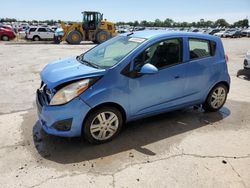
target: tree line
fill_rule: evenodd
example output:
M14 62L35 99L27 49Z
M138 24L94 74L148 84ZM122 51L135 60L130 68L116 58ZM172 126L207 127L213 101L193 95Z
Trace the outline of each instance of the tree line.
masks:
M200 19L200 21L196 22L176 22L173 20L169 18L168 18L163 21L159 19L157 19L154 21L148 21L144 20L140 22L136 21L132 22L117 22L117 25L128 25L136 27L136 26L149 27L199 27L242 27L249 27L249 23L248 19L246 19L240 20L232 24L230 24L224 19L219 19L215 21L214 22L209 20L207 21L203 20L205 19Z
M173 19L167 18L164 20L157 19L154 21L148 21L144 20L139 22L140 21L128 22L118 22L115 24L120 25L128 25L136 27L136 26L149 27L199 27L243 27L249 27L249 23L248 19L246 19L240 20L232 24L230 24L224 19L219 19L215 21L211 21L209 20L205 21L204 19L200 19L200 21L196 22L175 22ZM46 20L42 21L34 20L29 21L23 20L17 20L14 18L0 18L0 23L7 22L15 22L36 23L46 23L49 25L54 25L61 22L61 20Z

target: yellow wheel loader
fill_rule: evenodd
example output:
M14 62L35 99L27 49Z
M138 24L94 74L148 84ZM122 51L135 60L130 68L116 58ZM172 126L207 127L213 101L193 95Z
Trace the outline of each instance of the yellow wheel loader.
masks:
M106 20L107 19L103 20L103 14L96 12L84 11L83 13L82 11L83 17L83 22L78 23L76 22L69 25L68 25L63 22L61 22L61 26L62 30L57 30L55 33L55 43L60 43L61 41L65 41L70 44L80 44L81 41L92 41L95 43L101 43L116 35L115 28L115 24Z

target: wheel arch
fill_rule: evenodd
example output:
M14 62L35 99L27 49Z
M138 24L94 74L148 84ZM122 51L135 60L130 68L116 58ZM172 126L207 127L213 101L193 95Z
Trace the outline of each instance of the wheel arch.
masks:
M228 82L224 81L219 81L221 82L216 83L210 90L209 92L218 85L221 84L225 85L227 88L229 93L230 87L230 86Z
M222 81L217 82L210 87L209 88L206 92L206 94L204 96L203 101L205 102L207 99L210 93L216 86L220 84L224 84L227 88L228 89L228 93L229 93L230 87L229 83L226 81L222 80Z
M32 37L33 41L35 37L38 37L40 39L42 38L38 35L35 35Z
M124 124L125 123L127 119L126 111L125 110L120 104L112 102L107 102L99 104L98 105L92 108L89 111L86 115L82 123L81 133L83 133L84 127L84 125L88 116L93 112L97 110L102 108L103 107L113 107L119 110L121 113Z

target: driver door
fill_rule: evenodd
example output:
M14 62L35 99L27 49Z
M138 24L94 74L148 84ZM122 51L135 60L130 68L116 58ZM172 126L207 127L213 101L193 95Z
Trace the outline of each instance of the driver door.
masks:
M182 63L183 55L183 42L182 38L176 38L172 39L168 39L161 42L156 43L145 50L138 56L134 60L133 66L135 71L139 73L141 68L144 64L149 63L153 65L158 68L158 72L154 74L148 74L140 75L136 77L129 80L130 95L130 110L132 115L138 116L166 110L166 109L176 107L184 102L184 91L186 87L186 64Z

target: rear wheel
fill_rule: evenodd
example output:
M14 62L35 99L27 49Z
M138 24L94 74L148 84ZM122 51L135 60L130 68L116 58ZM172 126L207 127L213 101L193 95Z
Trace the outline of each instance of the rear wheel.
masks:
M5 35L3 37L2 35L2 40L5 41L9 41L9 37Z
M80 43L82 40L83 39L81 33L79 31L75 30L74 30L70 32L67 37L66 41L70 44L80 44Z
M97 144L104 143L111 140L117 135L118 135L122 127L123 121L120 111L113 107L104 107L100 109L93 112L88 116L84 125L83 133L85 138L88 142Z
M96 35L96 42L98 43L102 43L109 39L110 38L110 34L106 31L102 30L104 31L99 31Z
M204 104L203 105L203 109L208 112L212 112L217 111L222 108L226 101L228 92L228 88L223 84L219 84L213 88L210 92Z
M33 39L35 41L40 41L40 37L38 36L34 36Z

